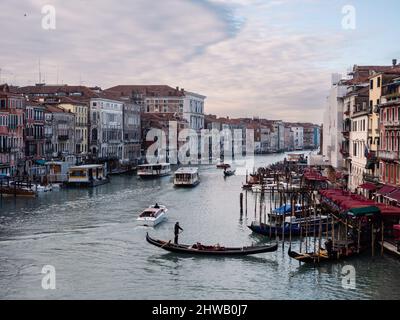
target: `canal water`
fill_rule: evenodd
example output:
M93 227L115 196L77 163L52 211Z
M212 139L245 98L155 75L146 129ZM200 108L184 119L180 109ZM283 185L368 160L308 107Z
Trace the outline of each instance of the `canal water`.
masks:
M180 236L180 242L191 244L197 242L238 246L264 243L269 242L264 237L253 234L247 227L254 218L254 195L249 193L247 215L240 216L239 196L245 176L234 176L224 179L222 171L211 165L200 167L201 182L195 189L175 189L169 176L156 180L143 181L134 176L122 176L112 177L112 182L94 189L62 190L41 195L35 199L3 199L0 205L0 299L313 299L400 299L400 261L387 255L373 258L369 255L343 262L314 267L301 265L287 256L288 243L276 252L238 258L194 257L171 254L145 242L146 231L156 238L173 240L173 226L177 220L185 230ZM154 229L138 226L135 221L140 211L156 201L169 207L168 220ZM56 290L46 290L42 289L42 268L47 265L55 266L56 274ZM343 286L345 280L342 274L346 265L355 267L355 289ZM284 155L256 156L256 166L266 165L283 159Z

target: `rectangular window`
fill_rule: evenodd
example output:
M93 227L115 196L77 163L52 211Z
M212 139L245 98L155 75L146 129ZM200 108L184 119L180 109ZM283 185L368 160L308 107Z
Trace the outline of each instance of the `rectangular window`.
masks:
M373 79L371 79L370 82L370 88L372 91L373 87Z
M377 86L378 88L381 87L381 79L379 76L377 79Z

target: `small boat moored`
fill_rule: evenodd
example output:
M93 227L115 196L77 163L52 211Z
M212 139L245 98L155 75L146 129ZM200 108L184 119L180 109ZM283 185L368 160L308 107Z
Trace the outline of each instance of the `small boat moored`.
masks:
M166 214L168 210L165 205L156 205L158 204L151 206L143 211L136 220L140 222L145 226L148 226L153 227L162 222L166 218Z
M68 181L68 186L77 187L94 187L108 183L109 181L105 173L104 166L100 164L87 164L89 165L74 166L69 168Z
M154 239L150 237L147 232L146 238L147 242L153 245L161 248L170 252L186 254L197 255L225 256L240 256L270 252L276 251L278 247L278 244L257 246L233 247L224 247L219 245L215 245L209 246L198 243L191 245L175 244L170 241L166 241Z

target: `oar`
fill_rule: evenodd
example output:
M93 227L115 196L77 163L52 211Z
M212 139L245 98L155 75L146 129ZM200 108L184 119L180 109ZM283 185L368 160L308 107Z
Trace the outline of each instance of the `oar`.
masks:
M161 248L162 248L168 244L171 244L172 240L169 240L169 241L162 245ZM180 234L184 231L183 230L178 233L179 234Z

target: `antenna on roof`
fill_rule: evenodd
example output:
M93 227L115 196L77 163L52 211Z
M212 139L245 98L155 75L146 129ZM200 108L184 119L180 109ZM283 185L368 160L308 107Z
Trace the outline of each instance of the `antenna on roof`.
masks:
M41 84L42 83L41 78L41 65L40 56L39 59L38 65L39 77L39 84Z

